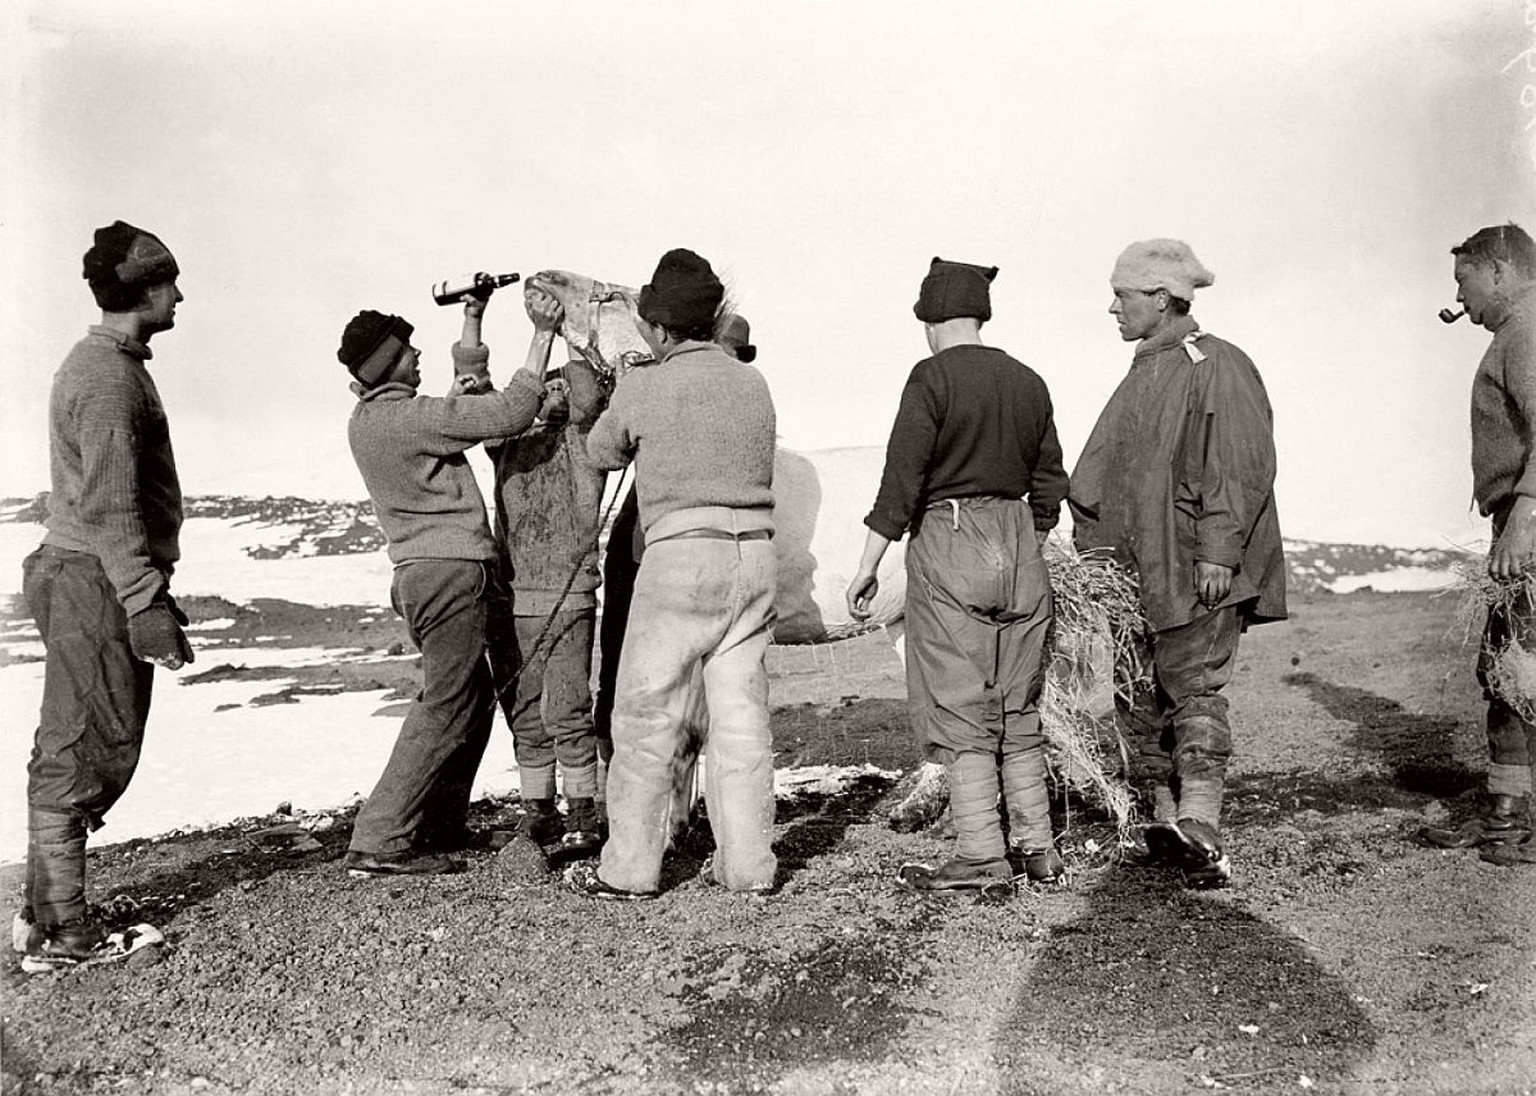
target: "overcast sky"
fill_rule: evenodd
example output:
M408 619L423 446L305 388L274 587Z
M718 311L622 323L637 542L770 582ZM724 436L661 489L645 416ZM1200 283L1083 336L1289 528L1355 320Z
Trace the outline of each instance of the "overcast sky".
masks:
M158 233L178 256L186 298L175 329L154 339L152 369L167 408L186 492L363 497L344 439L352 397L334 353L344 322L362 307L400 313L416 324L428 392L446 386L460 314L431 304L429 284L466 271L561 268L638 286L668 247L689 246L713 261L751 322L787 446L883 445L905 375L927 349L910 306L932 255L1000 266L986 339L1032 365L1051 385L1069 468L1131 355L1107 313L1109 269L1126 242L1157 235L1185 238L1218 279L1195 300L1201 325L1246 349L1264 374L1276 410L1281 521L1287 536L1436 547L1471 539L1467 393L1488 333L1434 316L1455 297L1448 249L1484 224L1536 223L1536 7L1521 0L1109 4L996 2L444 4L351 0L216 5L182 0L14 0L2 7L4 168L0 180L1 495L27 496L47 487L46 402L51 373L97 314L79 269L94 228L119 217ZM493 300L485 328L502 378L521 361L530 329L515 292Z

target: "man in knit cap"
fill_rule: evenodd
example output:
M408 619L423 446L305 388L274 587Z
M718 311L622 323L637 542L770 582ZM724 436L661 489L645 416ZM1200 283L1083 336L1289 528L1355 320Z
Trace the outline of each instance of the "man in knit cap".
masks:
M180 268L158 237L119 220L95 232L94 244L84 257L84 271L102 318L70 352L54 377L49 414L52 487L43 545L24 561L24 595L46 648L44 692L28 774L29 839L24 904L12 934L29 973L73 965L111 954L102 927L88 918L85 894L85 839L126 789L138 762L150 705L154 665L176 670L194 658L182 628L187 623L167 588L179 551L182 499L165 412L147 366L151 337L174 326Z
M371 498L393 562L392 600L422 656L423 687L411 706L383 774L357 815L345 867L357 877L414 875L454 871L463 865L448 855L467 844L466 817L472 783L488 739L494 714L495 690L486 651L487 606L495 590L496 550L480 491L466 457L467 450L487 440L514 436L531 426L545 405L544 354L538 358L539 333L553 331L560 318L559 306L546 300L528 305L535 327L535 348L505 391L480 391L490 352L479 338L486 299L471 299L465 303L463 333L451 350L457 376L446 399L419 395L419 353L410 343L413 327L398 316L363 310L347 324L337 355L353 378L352 390L359 397L347 427L351 449Z
M603 562L603 609L599 631L600 659L598 673L598 690L594 705L594 720L602 748L611 756L611 731L614 696L618 667L635 580L644 551L644 541L638 519L638 504L635 490L631 485L612 521ZM750 364L755 361L757 349L751 342L751 331L747 319L738 313L727 312L717 319L716 343L739 361Z
M609 835L599 864L576 864L567 875L572 888L596 898L623 900L650 898L658 892L663 855L672 828L674 759L682 745L690 690L700 666L710 720L704 747L707 803L717 848L712 868L713 880L733 891L767 893L775 886L777 863L770 846L774 816L772 753L765 662L776 580L772 514L775 411L766 383L757 370L726 353L713 339L725 291L706 259L678 248L664 255L638 301L639 329L658 363L626 374L588 437L588 453L596 465L615 470L635 461L639 522L646 546L632 597L619 667L613 718L613 757L607 784Z
M888 444L881 484L869 515L865 549L846 594L850 615L865 620L878 589L877 568L889 544L908 533L906 602L908 691L912 717L926 759L946 765L957 844L955 856L937 868L914 864L901 868L899 882L919 890L1006 890L1014 878L1047 882L1064 871L1051 831L1038 700L1043 686L1045 644L1052 617L1051 589L1040 547L1057 523L1067 486L1048 387L1032 369L981 341L980 326L991 318L990 286L997 269L933 259L913 311L924 327L931 356L917 363L907 379ZM1005 836L997 808L1000 793L1006 805L1008 832Z
M1149 633L1155 692L1120 714L1132 740L1136 777L1153 800L1154 823L1145 834L1151 855L1177 862L1191 887L1224 887L1231 869L1220 827L1220 809L1232 738L1223 691L1234 669L1239 635L1247 626L1286 618L1284 558L1273 490L1276 464L1270 403L1259 373L1242 350L1201 330L1189 312L1194 293L1215 279L1181 240L1157 239L1131 244L1118 258L1111 276L1113 314L1124 341L1137 343L1130 370L1101 413L1072 476L1070 499L1076 544L1083 552L1103 548L1136 573Z
M1487 802L1480 816L1455 829L1427 828L1420 832L1426 842L1439 847L1482 846L1481 859L1504 866L1536 862L1530 807L1536 764L1536 727L1510 702L1531 700L1499 689L1500 657L1517 648L1536 651L1536 612L1527 575L1536 562L1536 455L1533 451L1533 431L1536 427L1536 245L1520 226L1509 224L1483 228L1452 250L1457 296L1469 319L1494 334L1474 377L1472 395L1472 461L1474 497L1481 513L1491 518L1494 538L1486 570L1504 594L1489 607L1476 672L1487 702L1486 733L1489 751Z

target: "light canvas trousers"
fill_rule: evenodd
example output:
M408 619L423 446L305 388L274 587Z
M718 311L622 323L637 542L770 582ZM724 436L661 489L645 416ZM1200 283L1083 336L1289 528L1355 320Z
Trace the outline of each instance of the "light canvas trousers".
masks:
M706 801L716 845L714 878L730 890L773 885L777 867L771 844L774 814L772 740L769 724L766 658L777 569L772 541L679 537L648 544L636 582L617 675L612 726L614 751L606 785L610 832L598 873L610 886L633 891L656 891L673 820L675 760L684 746L690 693L700 668L710 722L704 744Z

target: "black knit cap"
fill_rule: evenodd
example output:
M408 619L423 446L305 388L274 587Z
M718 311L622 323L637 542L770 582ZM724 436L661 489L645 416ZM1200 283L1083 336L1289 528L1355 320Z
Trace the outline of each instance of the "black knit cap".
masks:
M639 316L648 322L676 330L684 330L713 326L716 313L724 297L724 288L707 261L688 249L672 249L662 257L650 282L642 287L638 304Z
M173 255L159 238L126 222L119 220L95 230L92 247L83 256L83 277L88 281L98 305L108 311L126 311L136 307L141 299L141 288L174 280L181 273Z
M361 382L367 385L375 385L398 358L398 354L376 356L392 336L401 344L402 351L408 343L415 328L399 316L385 314L371 310L363 310L346 325L337 354L338 360Z
M919 298L914 306L915 317L926 323L938 323L957 318L974 318L984 322L990 320L991 312L989 287L999 268L948 261L935 257L922 283Z

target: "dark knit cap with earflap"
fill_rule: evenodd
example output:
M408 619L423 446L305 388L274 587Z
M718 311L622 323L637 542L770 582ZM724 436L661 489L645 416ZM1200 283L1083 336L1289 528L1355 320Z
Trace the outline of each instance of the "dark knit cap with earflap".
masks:
M110 225L95 230L92 247L83 256L83 277L88 281L98 306L107 311L130 311L139 304L142 287L168 282L177 278L180 272L174 256L159 238L119 219Z
M706 260L688 249L672 249L662 257L650 282L642 287L638 303L639 316L648 322L677 330L686 330L713 326L716 314L724 296L724 287Z
M989 287L999 268L948 261L935 257L922 283L919 298L914 306L915 317L926 323L939 323L958 318L974 318L984 322L990 320L991 312Z
M352 319L345 327L337 354L338 360L364 385L375 385L394 364L401 352L406 349L415 328L399 316L385 314L372 310L364 310ZM380 354L392 337L399 343L398 347L393 354Z

